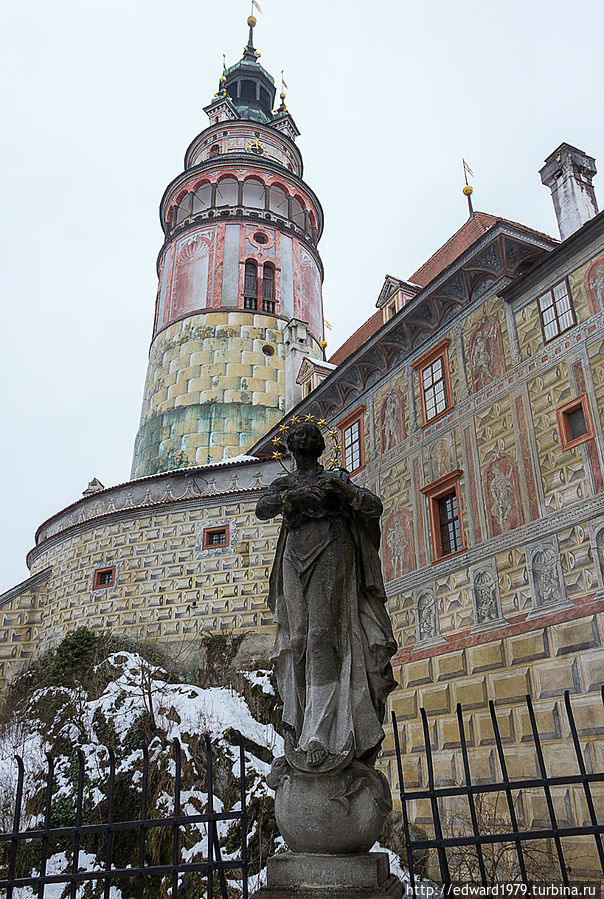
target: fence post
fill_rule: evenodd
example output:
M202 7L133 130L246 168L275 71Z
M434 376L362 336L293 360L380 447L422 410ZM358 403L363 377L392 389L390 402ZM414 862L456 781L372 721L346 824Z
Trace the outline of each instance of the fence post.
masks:
M435 789L434 776L431 746L426 713L423 707L420 710L424 735L428 774L429 793L432 811L440 870L443 886L449 887L451 882L446 851L443 845L443 837L437 795Z
M21 815L21 810L23 794L24 772L24 765L22 757L16 754L15 758L18 768L18 775L17 788L15 800L13 824L13 833L10 848L8 875L9 884L7 892L7 899L12 899L14 889L10 881L14 880L18 842L17 835L19 831Z
M401 801L405 839L407 850L407 858L411 889L411 896L416 897L416 888L413 858L412 859L413 851L411 847L410 831L406 805L406 799L404 785L398 726L396 715L394 711L391 712L398 774L399 780L399 792Z

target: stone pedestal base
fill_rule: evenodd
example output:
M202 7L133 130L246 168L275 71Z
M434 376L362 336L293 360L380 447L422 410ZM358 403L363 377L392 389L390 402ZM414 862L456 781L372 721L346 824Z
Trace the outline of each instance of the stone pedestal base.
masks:
M329 855L286 853L269 858L267 869L267 886L255 893L252 899L400 899L403 895L403 885L395 876L390 874L388 855L382 851L351 855Z

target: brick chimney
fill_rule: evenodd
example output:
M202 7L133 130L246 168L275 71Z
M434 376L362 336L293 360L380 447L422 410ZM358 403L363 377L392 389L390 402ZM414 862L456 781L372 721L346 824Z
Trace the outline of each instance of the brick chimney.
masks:
M550 188L561 238L563 241L598 213L598 207L592 180L597 171L594 159L582 151L566 143L562 143L545 161L545 165L540 171L541 182Z

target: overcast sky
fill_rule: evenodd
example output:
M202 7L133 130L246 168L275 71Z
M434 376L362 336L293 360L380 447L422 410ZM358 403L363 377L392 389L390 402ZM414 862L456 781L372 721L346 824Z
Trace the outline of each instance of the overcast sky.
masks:
M162 240L157 207L166 184L181 171L185 147L208 122L201 108L213 98L225 51L229 65L239 59L247 36L245 0L0 0L0 86L4 137L0 143L2 291L0 441L0 593L28 576L24 559L39 523L78 498L92 476L109 486L128 479L146 369L156 287L155 262ZM507 217L558 236L551 201L537 174L546 156L565 140L595 156L604 168L604 121L602 109L604 11L600 0L585 0L579 8L561 0L475 0L406 2L341 0L262 0L255 42L275 79L285 67L288 107L303 135L297 140L305 160L305 178L322 201L326 225L320 249L325 268L324 299L331 353L373 310L385 273L406 278L466 220L461 160L464 155L475 171L475 208Z

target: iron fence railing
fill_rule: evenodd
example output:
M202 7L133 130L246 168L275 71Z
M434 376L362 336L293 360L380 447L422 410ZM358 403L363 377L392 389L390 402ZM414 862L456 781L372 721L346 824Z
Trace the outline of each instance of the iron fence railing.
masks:
M213 748L208 735L204 737L207 778L207 804L205 813L183 814L181 803L181 747L177 739L173 743L173 814L163 817L149 816L149 751L143 747L139 816L127 821L115 820L116 758L110 748L104 822L85 823L85 767L82 749L77 750L77 778L73 825L52 827L54 760L49 754L41 827L21 829L23 815L25 768L22 757L16 756L18 771L12 830L0 835L0 893L14 899L17 887L32 887L38 899L43 899L46 885L63 884L69 888L69 899L75 899L79 887L86 883L101 884L103 899L110 899L111 887L129 878L138 899L142 899L152 878L169 878L169 894L174 899L193 895L186 880L193 875L204 878L208 897L214 897L218 888L221 899L228 899L227 873L238 871L243 899L248 898L247 813L244 738L234 730L229 738L239 746L239 808L234 811L215 811ZM463 708L456 706L463 784L436 785L434 753L426 711L420 709L428 785L408 790L404 780L399 726L395 713L392 717L403 826L410 880L406 893L415 895L418 858L428 851L435 851L444 892L454 881L450 863L453 852L469 851L476 866L476 881L487 887L497 876L485 855L494 844L507 847L515 862L506 868L507 878L530 887L534 860L528 847L547 840L559 873L550 872L569 889L572 859L565 857L564 840L568 838L589 838L604 877L604 810L597 811L597 801L604 793L592 787L604 784L604 772L594 772L582 748L568 691L564 700L577 771L548 774L543 745L531 697L525 697L533 744L523 748L536 759L538 776L510 777L499 721L492 701L488 704L500 779L473 778ZM582 793L589 822L580 824L560 823L556 812L555 791L561 787L574 788ZM526 827L519 812L518 798L530 792L544 797L548 821L545 826ZM208 851L203 860L183 861L183 828L205 824ZM222 858L217 825L224 821L240 822L241 833L239 858ZM147 840L156 827L170 832L171 861L163 864L150 864ZM119 867L113 863L116 840L125 832L137 835L132 866ZM82 845L93 836L101 846L102 866L97 870L84 870L81 864ZM486 826L481 814L480 802L494 797L503 801L505 815L494 827ZM59 843L68 847L71 869L58 874L47 871L50 850ZM417 834L412 817L418 802L429 803L430 820L427 834ZM462 803L467 810L465 819L456 808L454 832L449 834L448 803ZM26 844L34 852L29 854L29 873L18 870L19 853ZM197 883L192 889L199 896Z
M69 887L69 899L75 899L79 886L88 883L102 884L104 899L109 899L112 887L127 878L134 882L137 899L144 897L151 878L170 878L169 892L172 899L188 896L187 878L194 874L205 877L208 898L215 896L215 883L222 899L228 899L227 873L239 870L242 899L248 896L247 818L244 743L240 732L230 730L229 739L239 747L239 810L219 812L215 810L213 750L209 736L204 736L207 783L207 812L197 814L183 814L181 806L181 780L182 752L179 740L173 740L173 808L171 816L149 817L149 752L147 746L142 747L143 756L140 799L140 813L135 820L115 820L114 811L116 780L115 752L109 748L109 773L106 790L106 819L99 823L85 823L85 761L82 749L77 749L77 784L73 826L52 827L53 787L55 779L55 759L47 753L47 774L44 801L43 825L34 829L22 829L25 767L21 756L15 756L18 772L12 832L0 834L0 848L8 857L5 865L0 860L0 894L12 899L18 887L33 887L38 899L43 899L46 885L63 884ZM201 861L183 861L181 833L186 826L205 824L207 835L207 856ZM241 857L223 859L219 842L217 823L226 821L241 822ZM146 846L148 837L158 827L170 832L171 860L169 864L148 864ZM127 833L137 834L136 864L126 867L113 866L115 840ZM103 867L99 870L83 870L80 864L81 851L87 837L104 842ZM59 874L47 872L50 848L58 845L70 847L71 870ZM19 852L27 844L38 858L29 875L19 874L17 867Z
M485 847L495 844L509 846L514 855L514 865L506 867L507 877L529 887L534 858L527 859L527 846L536 841L551 841L557 870L549 869L552 875L570 890L570 873L575 860L565 857L563 842L565 838L593 838L600 868L604 877L604 808L598 817L592 785L604 783L604 772L590 772L581 745L568 690L563 696L578 773L547 774L542 738L538 731L534 707L530 695L525 698L534 747L525 745L525 752L535 751L539 777L510 778L500 729L493 701L488 703L501 779L487 782L472 779L462 704L456 709L464 784L436 786L434 758L426 712L420 708L427 773L427 788L407 790L404 782L399 727L394 711L392 718L400 797L410 882L414 885L418 854L436 849L441 880L445 893L452 883L450 864L451 851L466 849L474 854L479 882L486 888L497 874L485 861ZM552 789L560 787L574 787L582 790L590 823L575 826L559 824ZM534 790L541 791L545 801L549 826L525 828L520 827L518 811L518 797ZM497 827L486 827L477 810L478 797L504 797L505 822L510 828L503 831L500 820ZM423 800L430 803L432 837L414 837L409 806ZM448 820L447 803L460 798L467 801L467 827L459 827L459 811L453 817L459 831L449 836L444 832ZM604 686L600 695L604 705ZM409 891L416 895L414 886Z

